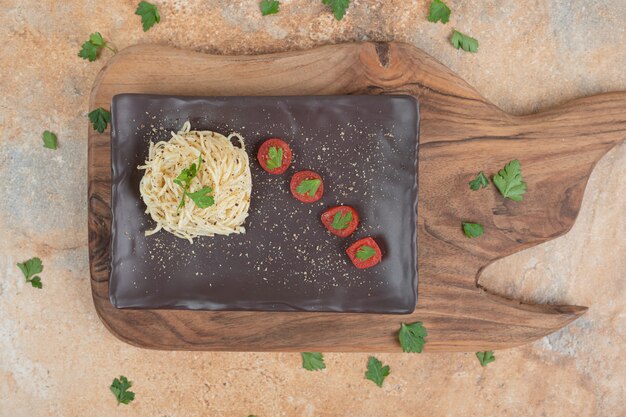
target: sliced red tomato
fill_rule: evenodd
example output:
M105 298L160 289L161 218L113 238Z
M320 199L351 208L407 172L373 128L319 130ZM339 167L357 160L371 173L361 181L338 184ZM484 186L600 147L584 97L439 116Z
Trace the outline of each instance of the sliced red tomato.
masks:
M336 206L330 208L323 213L321 217L321 220L325 227L332 233L340 237L346 237L352 234L356 229L359 223L359 216L356 210L350 206Z
M290 190L294 197L300 201L306 203L311 203L319 200L323 195L324 188L323 185L323 181L320 175L313 171L305 170L294 174L290 182Z
M382 254L378 245L374 239L370 237L365 238L361 239L351 245L346 251L351 260L356 267L360 269L369 268L376 265L382 261Z
M257 154L257 158L262 168L270 174L282 174L287 170L291 163L292 159L292 152L288 144L284 141L278 138L272 138L267 140L261 145Z

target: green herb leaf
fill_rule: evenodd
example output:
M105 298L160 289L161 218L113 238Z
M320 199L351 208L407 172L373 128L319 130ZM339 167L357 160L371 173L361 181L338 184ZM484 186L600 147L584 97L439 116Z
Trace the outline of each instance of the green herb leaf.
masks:
M201 156L199 156L198 161L198 166L194 161L189 168L183 169L179 175L174 179L174 183L175 183L186 189L188 189L190 185L192 180L197 174L202 162Z
M43 271L43 265L41 259L37 257L34 257L22 263L18 263L17 265L23 273L26 279L29 280L33 276Z
M282 166L283 156L283 149L280 147L270 147L268 151L267 167L271 170L279 168Z
M57 140L57 136L53 133L47 130L43 132L43 136L44 148L53 149L51 150L56 150L58 146Z
M316 352L301 352L302 362L302 367L309 371L316 371L321 370L326 368L323 357L322 353Z
M79 57L89 60L91 62L95 61L97 58L98 53L102 47L98 47L92 44L88 41L84 43L83 44L78 54Z
M527 185L522 179L520 162L516 159L511 161L501 170L497 174L493 176L492 180L504 198L508 198L514 201L521 201L526 191Z
M200 190L193 193L187 193L187 196L195 203L197 207L203 209L213 205L214 203L214 197L207 195L213 191L210 187L205 187Z
M482 352L476 352L476 355L482 367L486 367L488 363L494 362L496 359L493 351L484 351Z
M262 0L260 3L260 8L263 16L269 15L271 14L275 14L279 12L280 2L281 1L273 0Z
M112 383L110 389L116 397L118 404L128 404L136 398L134 393L127 390L132 386L132 382L128 380L125 376L120 376L120 378L115 378Z
M470 52L477 52L478 46L478 42L476 39L462 33L454 29L451 41L452 45L457 49L461 48L465 51Z
M331 226L335 229L337 230L341 230L346 229L349 225L353 218L352 212L349 209L343 216L341 211L338 211L335 215Z
M156 5L150 3L145 1L141 1L136 9L135 14L141 16L142 23L144 32L148 31L154 24L160 22L160 16Z
M17 265L22 272L24 276L27 283L31 283L33 287L41 289L42 285L41 278L35 275L43 272L43 265L41 259L37 257L34 257L22 263L18 263Z
M384 380L390 373L390 367L387 365L383 366L382 362L370 355L367 365L367 370L365 374L366 379L373 381L377 386L382 387Z
M89 119L92 124L94 129L98 131L99 133L103 133L107 127L107 125L111 120L111 116L110 112L101 107L94 110L88 114Z
M197 175L202 164L202 159L200 154L198 160L198 164L192 163L190 167L183 169L179 175L174 180L175 183L183 188L183 195L179 203L178 208L179 209L185 205L185 196L189 196L199 208L206 208L214 204L214 197L205 195L212 192L211 187L205 187L193 193L188 192L192 181Z
M298 194L305 195L308 193L309 197L313 197L318 189L321 183L320 179L310 179L304 180L296 187L296 191Z
M367 245L363 245L358 249L356 254L356 258L364 261L369 259L376 254L376 253L375 249Z
M451 12L450 8L446 4L440 0L433 0L430 5L428 21L432 22L436 22L440 21L444 24L448 22Z
M96 32L91 34L88 42L95 46L100 47L104 47L106 44L105 40L99 32Z
M469 182L469 185L471 189L475 191L480 189L481 187L486 189L489 184L489 181L487 177L482 170L477 175L475 179Z
M410 324L401 323L401 327L399 333L399 341L403 351L410 353L421 353L426 342L427 331L423 326L422 322L418 321Z
M481 224L468 222L462 222L462 226L465 236L469 238L473 238L481 236L484 232L484 228Z
M91 62L96 60L101 49L106 47L116 52L115 48L110 48L107 43L99 32L94 33L90 34L89 40L84 43L83 44L78 56Z
M344 16L349 6L350 0L321 0L324 5L330 6L335 18L340 21Z

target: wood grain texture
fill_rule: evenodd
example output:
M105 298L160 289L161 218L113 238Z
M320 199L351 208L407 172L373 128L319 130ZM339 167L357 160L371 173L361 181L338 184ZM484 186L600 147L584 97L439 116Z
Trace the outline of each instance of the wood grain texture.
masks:
M580 99L542 113L521 117L510 116L480 96L475 90L440 63L411 45L362 43L327 46L307 51L255 56L214 56L157 45L138 45L119 52L102 70L91 89L90 109L110 106L112 95L128 92L187 95L292 95L405 93L415 96L421 104L418 235L419 298L417 309L411 316L322 313L229 312L154 310L116 310L109 301L111 198L110 132L99 134L89 127L89 242L92 291L96 309L107 329L124 341L142 347L161 349L248 351L400 351L396 336L400 322L423 321L429 332L426 351L469 351L506 348L526 343L557 330L586 312L586 307L558 305L530 305L499 297L476 286L480 272L495 260L562 235L571 228L579 211L587 180L596 162L619 141L626 139L626 92L604 94ZM493 186L479 192L470 192L467 183L478 170L493 174L513 158L520 159L528 191L522 203L502 199ZM464 237L459 226L463 219L485 224L485 236L471 240Z

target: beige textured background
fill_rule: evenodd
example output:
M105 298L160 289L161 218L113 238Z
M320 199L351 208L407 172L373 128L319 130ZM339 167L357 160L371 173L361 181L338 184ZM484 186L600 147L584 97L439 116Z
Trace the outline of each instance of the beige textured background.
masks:
M214 53L254 53L309 48L317 45L354 40L396 40L415 44L449 66L500 107L514 113L531 113L582 95L626 89L626 1L602 0L486 0L448 0L454 14L447 26L426 22L426 0L354 0L345 20L337 23L318 0L284 0L280 15L262 18L254 1L158 1L163 21L144 35L135 12L136 1L84 1L0 0L0 261L0 417L65 416L289 416L540 416L626 416L626 306L624 293L626 277L626 144L617 147L600 162L591 178L578 222L568 235L498 262L486 271L480 282L497 292L535 302L556 302L591 306L587 315L563 330L527 346L497 353L497 361L482 370L473 354L377 355L393 369L382 390L362 378L368 354L326 354L327 370L317 373L302 371L298 354L208 353L142 351L118 341L100 324L92 306L88 276L86 174L88 94L94 77L111 55L107 50L95 64L76 58L81 43L96 29L120 48L142 42L157 42ZM43 291L26 286L15 264L36 255L44 259ZM117 406L108 386L113 378L123 373L135 382L136 401L129 406ZM480 39L480 52L474 55L453 50L446 40L454 26ZM59 135L60 149L55 152L41 148L41 131L51 129Z

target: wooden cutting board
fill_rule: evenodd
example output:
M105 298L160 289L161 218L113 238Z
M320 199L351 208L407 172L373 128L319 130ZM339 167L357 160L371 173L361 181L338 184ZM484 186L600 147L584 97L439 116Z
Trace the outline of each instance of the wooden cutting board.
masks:
M411 315L388 315L321 313L229 312L157 310L117 310L111 305L108 294L111 226L111 161L109 129L100 135L89 126L89 243L92 292L96 310L106 327L119 338L134 345L153 349L255 351L401 351L396 339L400 322L422 321L428 330L426 351L471 351L506 348L526 343L561 328L587 311L586 307L563 305L530 305L491 294L477 285L478 276L487 265L505 256L565 234L572 226L580 208L585 186L595 163L610 149L626 137L626 92L611 93L580 99L542 113L520 117L508 115L480 96L475 90L431 56L409 45L396 43L363 43L328 46L306 51L253 56L215 56L158 45L137 45L119 52L107 64L95 80L90 99L90 110L99 107L109 108L112 96L119 93L144 93L190 95L264 95L411 94L419 100L421 113L419 166L418 250L419 294L417 310ZM503 199L493 185L476 193L469 190L468 183L478 171L493 174L512 159L519 158L528 190L522 203ZM478 239L466 239L459 225L463 219L483 223L486 233Z

